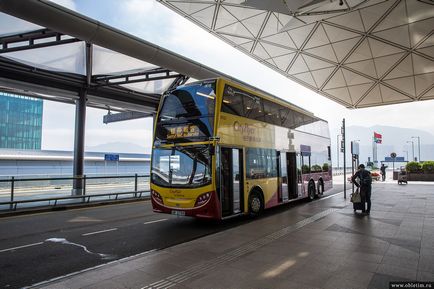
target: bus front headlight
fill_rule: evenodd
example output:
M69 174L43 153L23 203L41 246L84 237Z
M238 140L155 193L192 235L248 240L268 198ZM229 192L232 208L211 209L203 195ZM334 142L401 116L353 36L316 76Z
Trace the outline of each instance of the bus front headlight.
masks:
M211 193L207 192L209 193L205 193L199 196L196 201L195 206L196 207L201 206L208 202L209 201L211 197Z

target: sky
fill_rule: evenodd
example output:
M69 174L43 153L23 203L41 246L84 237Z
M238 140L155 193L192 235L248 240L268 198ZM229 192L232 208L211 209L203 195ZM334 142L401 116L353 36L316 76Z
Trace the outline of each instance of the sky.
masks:
M333 141L339 132L342 119L346 119L347 126L359 126L370 127L376 125L385 125L419 129L431 132L434 126L434 100L353 110L348 109L292 81L237 50L154 0L74 0L56 0L57 3L102 22L132 34L246 82L250 84L311 111L316 115L328 121L330 126L330 132ZM144 119L104 125L101 118L107 111L88 108L86 130L86 147L109 142L128 142L145 147L148 152L151 145L152 120ZM43 125L43 149L73 149L74 106L50 102L45 102ZM361 144L368 143L372 140L361 140Z

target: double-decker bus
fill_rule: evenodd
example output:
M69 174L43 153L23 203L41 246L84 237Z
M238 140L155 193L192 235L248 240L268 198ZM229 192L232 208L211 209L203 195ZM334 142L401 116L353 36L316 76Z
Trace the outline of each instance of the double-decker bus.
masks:
M242 214L257 215L263 210L274 206L303 198L313 199L332 187L331 157L328 123L303 109L251 87L232 82L222 78L195 82L182 86L165 95L161 102L156 119L151 165L151 199L154 212L214 219L222 219Z

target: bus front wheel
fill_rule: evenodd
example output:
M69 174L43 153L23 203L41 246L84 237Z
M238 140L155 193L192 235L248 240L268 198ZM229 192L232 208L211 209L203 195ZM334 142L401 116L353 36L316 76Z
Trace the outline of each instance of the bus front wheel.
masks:
M251 216L256 216L260 214L263 208L263 203L260 192L254 191L250 194L249 201L249 212Z

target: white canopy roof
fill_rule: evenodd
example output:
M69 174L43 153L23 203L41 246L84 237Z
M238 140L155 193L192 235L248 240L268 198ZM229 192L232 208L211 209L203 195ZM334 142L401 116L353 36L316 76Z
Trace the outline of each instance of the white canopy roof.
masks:
M434 99L434 2L430 0L264 0L157 0L264 64L293 80L349 108L358 108L423 100Z

